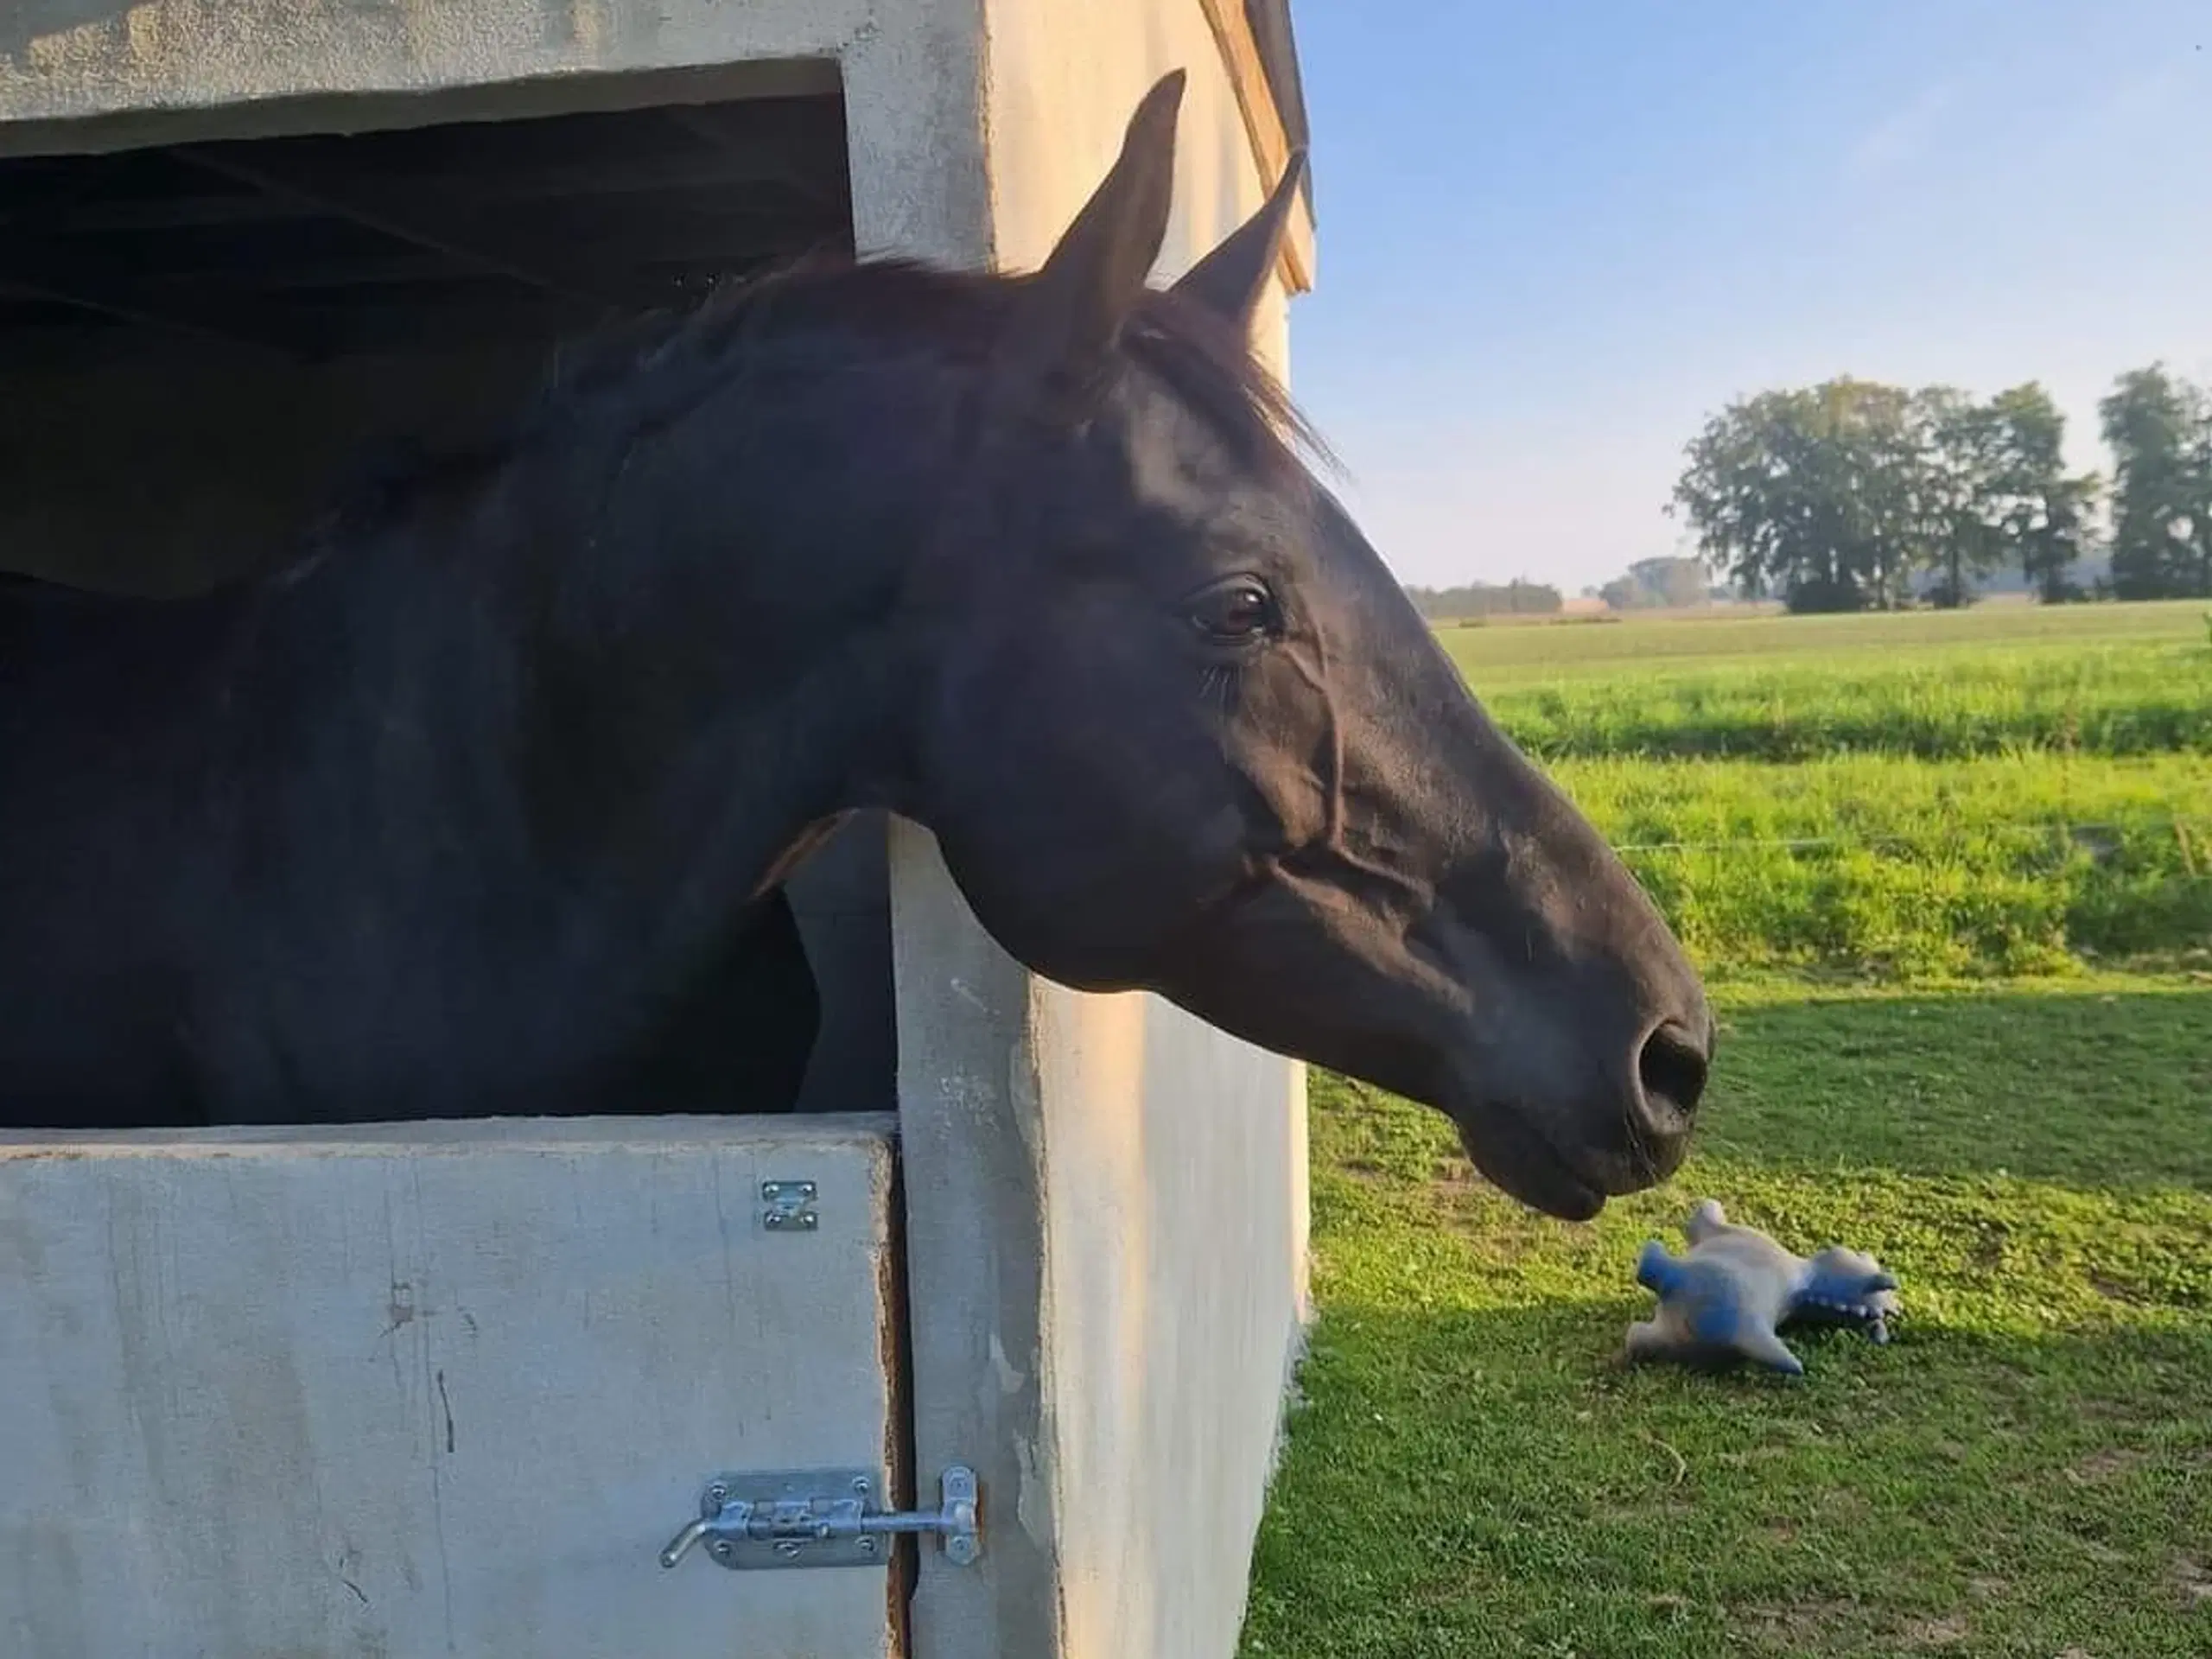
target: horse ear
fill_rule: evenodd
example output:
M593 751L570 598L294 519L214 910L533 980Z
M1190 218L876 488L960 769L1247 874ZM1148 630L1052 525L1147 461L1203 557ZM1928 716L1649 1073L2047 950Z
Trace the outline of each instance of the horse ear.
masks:
M1249 331L1268 281L1275 268L1292 207L1308 167L1306 150L1294 150L1273 192L1257 212L1176 283L1172 290L1211 310L1243 331Z
M1127 318L1141 299L1165 238L1172 200L1176 124L1187 74L1179 69L1163 77L1141 100L1128 124L1118 159L1035 275L1030 279L1001 350L1001 369L1025 381L1084 388L1093 382Z

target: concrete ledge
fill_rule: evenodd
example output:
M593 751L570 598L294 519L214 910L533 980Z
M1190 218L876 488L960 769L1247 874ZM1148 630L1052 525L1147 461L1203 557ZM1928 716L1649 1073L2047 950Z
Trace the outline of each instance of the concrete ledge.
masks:
M750 0L741 6L708 0L660 0L652 7L611 4L603 0L478 0L425 5L391 0L13 0L0 10L0 124L46 124L364 95L426 94L597 73L629 73L779 60L834 59L874 21L875 0Z

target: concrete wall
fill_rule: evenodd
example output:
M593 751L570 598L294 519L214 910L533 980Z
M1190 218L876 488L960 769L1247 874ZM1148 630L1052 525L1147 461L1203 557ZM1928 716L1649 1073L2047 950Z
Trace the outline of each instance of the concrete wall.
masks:
M0 8L0 153L35 153L400 124L603 108L817 87L833 63L848 87L856 215L883 249L971 262L986 251L988 210L979 136L981 54L976 0L10 0Z
M900 826L892 858L919 1470L959 1456L987 1459L996 1492L989 1581L925 1568L916 1606L917 1659L976 1659L1013 1652L1072 1659L1227 1659L1234 1652L1287 1376L1305 1311L1306 1156L1303 1070L1228 1039L1154 997L1080 995L1026 976L979 933L924 832ZM1200 0L1108 7L1067 0L986 0L986 93L993 254L1010 267L1038 264L1111 162L1135 103L1160 73L1185 66L1175 216L1159 275L1171 278L1257 207L1266 188ZM1286 371L1285 299L1278 289L1262 317L1262 347Z
M927 251L971 245L984 208L971 93L946 97L944 88L974 87L978 41L967 0L9 0L0 14L0 147L12 153L399 124L449 119L470 111L500 117L623 105L821 85L793 64L842 65L847 82L868 85L867 109L854 120L855 174L867 179L874 216Z

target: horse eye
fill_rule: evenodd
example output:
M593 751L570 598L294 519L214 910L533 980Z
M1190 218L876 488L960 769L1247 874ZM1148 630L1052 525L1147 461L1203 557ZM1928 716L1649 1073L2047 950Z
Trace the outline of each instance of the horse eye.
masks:
M1252 577L1239 577L1219 584L1198 596L1192 609L1192 622L1211 643L1224 645L1243 645L1280 629L1281 613L1273 593L1262 582Z

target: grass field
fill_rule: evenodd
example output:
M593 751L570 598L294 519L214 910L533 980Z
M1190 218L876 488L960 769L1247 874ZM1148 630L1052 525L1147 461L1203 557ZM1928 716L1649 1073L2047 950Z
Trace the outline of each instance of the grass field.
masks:
M2203 601L2183 601L2149 604L2060 607L1995 605L1952 611L1793 618L1770 613L1739 619L1722 611L1688 618L1482 627L1443 626L1439 635L1485 697L1513 685L1589 675L1611 677L1630 668L1708 668L1778 659L1869 664L1897 653L1972 656L2048 645L2075 651L2114 645L2206 644Z
M1827 618L1757 618L1440 630L1440 637L1493 713L1530 752L1547 759L1581 755L1802 760L1852 748L1943 760L2034 748L2115 756L2212 749L2212 609L2198 601Z
M2212 675L2202 607L2105 607L1883 618L1714 620L1444 631L1479 690L1627 854L1713 980L1725 1034L1695 1154L1669 1189L1617 1205L1588 1228L1541 1220L1473 1181L1440 1118L1325 1077L1313 1079L1314 1218L1321 1324L1255 1569L1247 1656L1372 1659L1499 1655L1949 1654L2110 1659L2212 1654L2212 751L2203 734ZM1845 1336L1798 1344L1809 1368L1802 1383L1615 1368L1622 1328L1649 1307L1632 1267L1644 1237L1678 1238L1689 1202L1709 1194L1800 1249L1840 1239L1873 1251L1902 1276L1906 1313L1886 1350Z
M1716 973L1805 968L1881 976L2060 970L2087 956L2183 956L2212 943L2212 639L2201 603L2057 607L2021 607L1872 617L1718 620L1441 629L1441 636L1502 724L1536 755L1618 845Z
M1488 697L1495 713L1529 750L1545 758L1587 755L1717 756L1789 760L1820 756L1840 748L1874 749L1940 760L2038 748L2108 755L2138 755L2184 750L2212 754L2212 652L2201 639L2067 647L2045 645L1979 652L1958 646L1925 651L1901 664L1876 652L1798 662L1743 662L1688 668L1678 659L1632 674L1599 678L1581 664L1577 677L1502 690Z
M2126 758L2027 752L1943 764L1874 752L1791 764L1629 760L1561 760L1548 769L1613 842L1700 958L1722 977L1780 968L1829 968L1891 977L2059 971L2090 951L2107 958L2183 953L2212 941L2212 753Z
M1258 1563L1246 1654L1301 1659L1471 1659L1485 1655L1690 1656L1914 1653L2178 1659L2212 1649L2212 988L2172 979L2090 979L1970 993L1808 997L1791 987L1728 994L1725 1061L1700 1150L1670 1191L1618 1205L1588 1228L1543 1221L1467 1179L1440 1118L1317 1078L1313 1192L1322 1316ZM1622 1329L1649 1305L1631 1278L1639 1242L1677 1232L1692 1197L1707 1195L1802 1247L1847 1238L1899 1272L1906 1310L1887 1349L1845 1335L1798 1344L1809 1371L1801 1383L1613 1368Z

